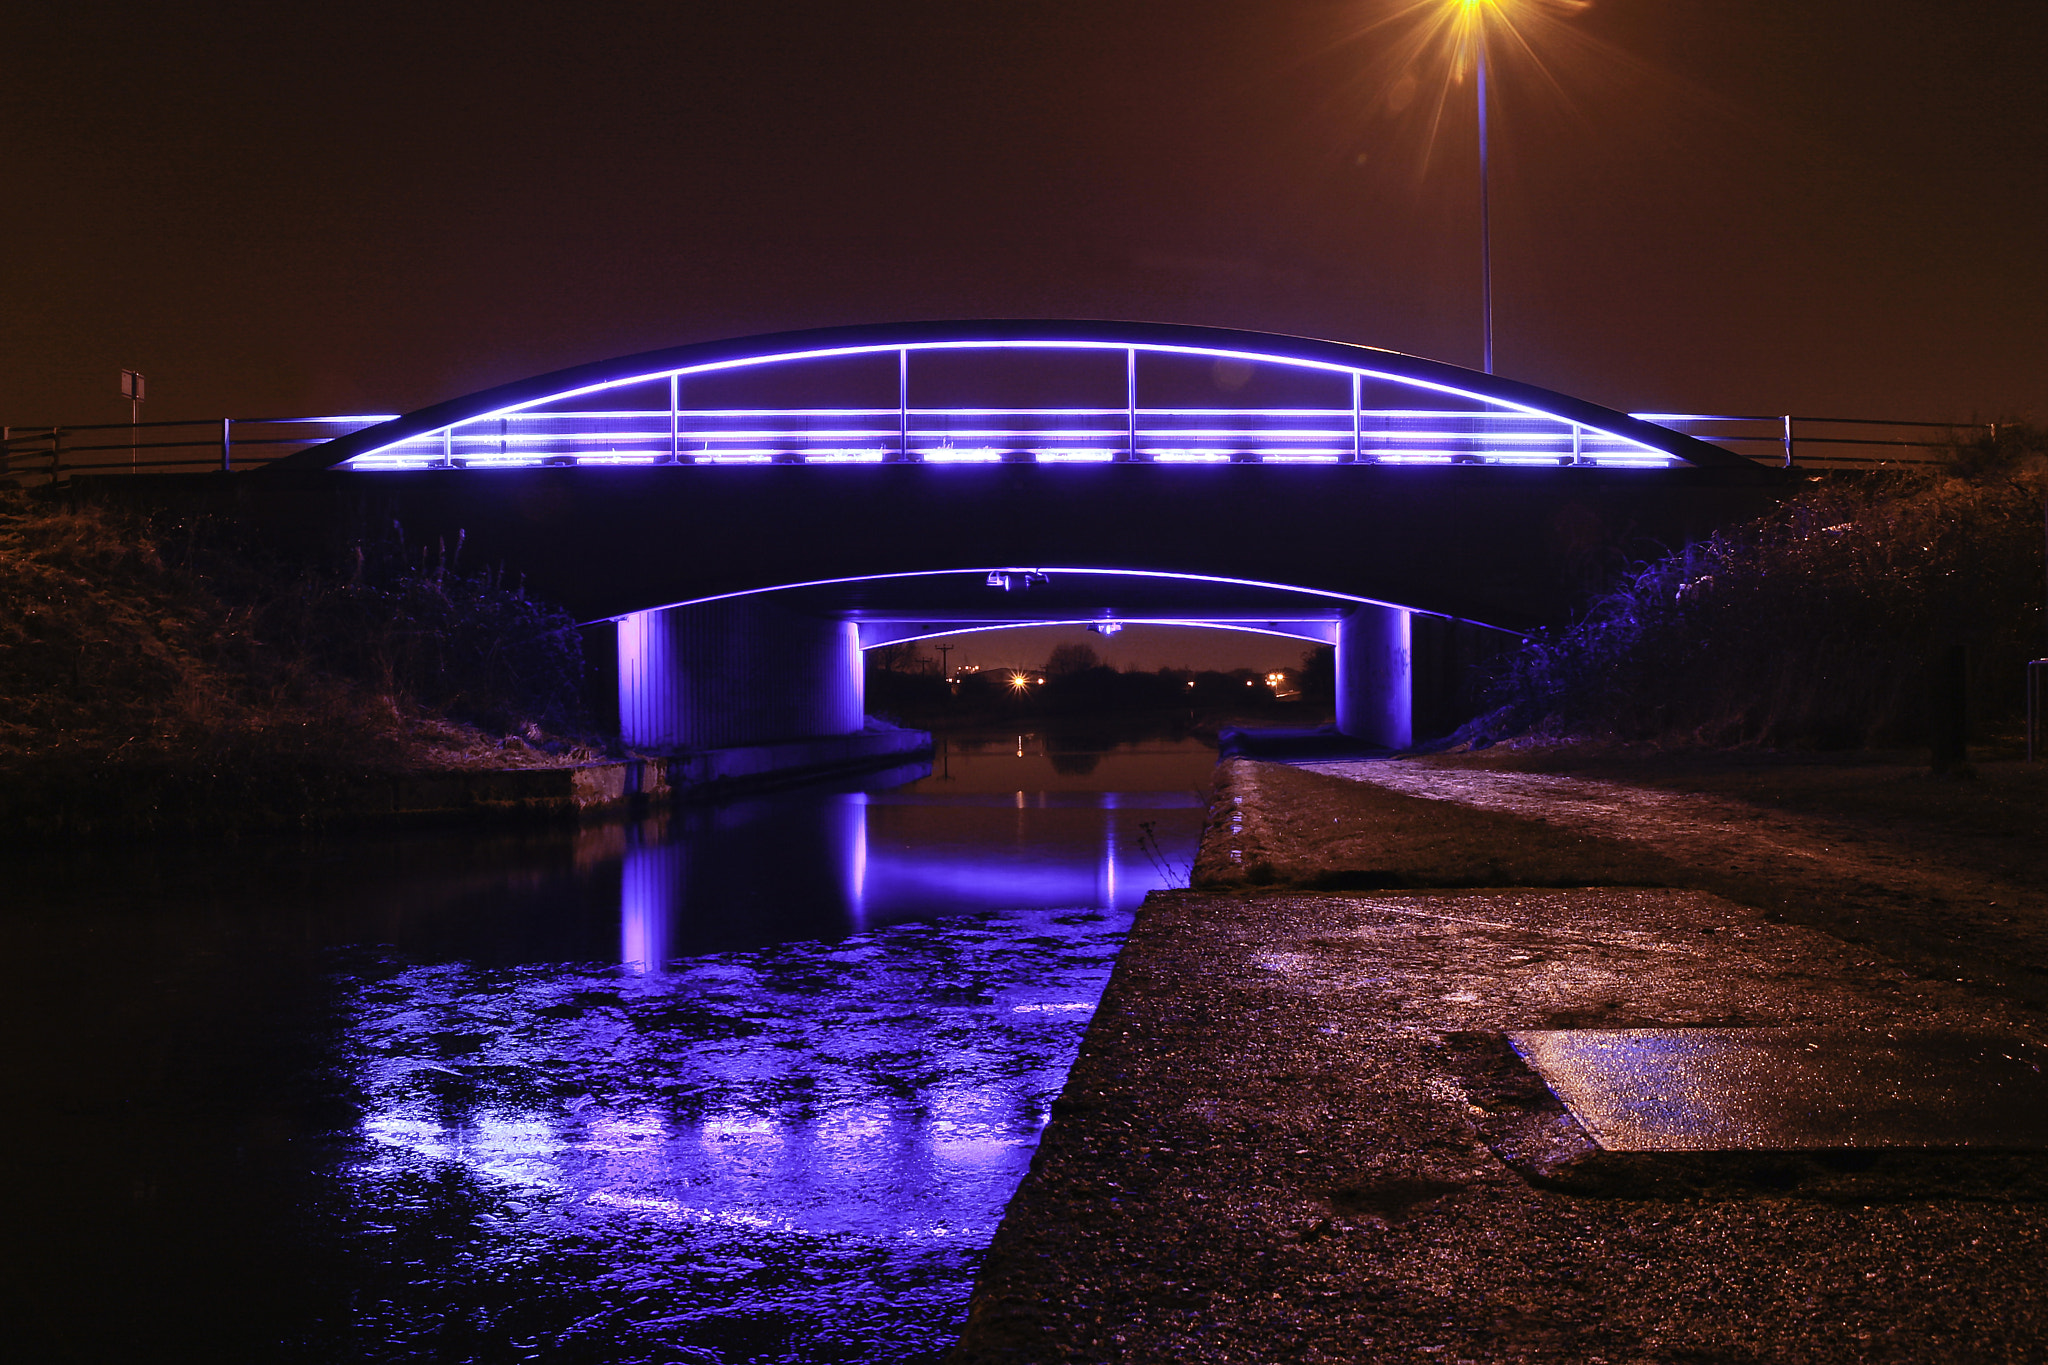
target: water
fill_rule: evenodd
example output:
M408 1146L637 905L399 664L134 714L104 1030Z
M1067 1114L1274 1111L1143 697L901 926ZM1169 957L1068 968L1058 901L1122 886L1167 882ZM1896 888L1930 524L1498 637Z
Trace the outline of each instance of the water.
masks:
M1007 735L949 743L934 775L883 790L789 794L576 832L421 837L14 861L8 867L7 1093L26 1098L6 1136L18 1190L10 1295L40 1359L719 1361L931 1360L952 1341L980 1255L1025 1167L1139 899L1186 874L1213 754L1193 742L1064 743Z

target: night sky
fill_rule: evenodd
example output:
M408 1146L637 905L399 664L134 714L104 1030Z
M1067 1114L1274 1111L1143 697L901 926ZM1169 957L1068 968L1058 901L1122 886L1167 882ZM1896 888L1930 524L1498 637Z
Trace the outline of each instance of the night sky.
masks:
M396 411L562 366L686 342L808 326L917 318L1110 316L1326 336L1475 365L1479 354L1476 166L1470 84L1448 90L1436 55L1404 61L1402 0L874 0L867 4L718 0L657 4L103 4L13 5L0 25L0 143L7 159L0 421L125 421L117 370L149 375L148 419ZM1952 419L2048 416L2047 6L2036 0L1603 0L1578 12L1520 0L1536 63L1497 47L1493 206L1499 371L1626 409Z

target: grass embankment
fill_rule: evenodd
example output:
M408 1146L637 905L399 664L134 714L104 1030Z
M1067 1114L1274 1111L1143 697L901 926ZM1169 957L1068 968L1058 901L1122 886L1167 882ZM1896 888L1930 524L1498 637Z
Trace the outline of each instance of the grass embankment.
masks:
M1967 648L1972 740L2000 737L2022 721L2024 662L2044 653L2044 498L2048 498L2048 432L2017 425L1962 450L1940 472L1832 477L1766 516L1635 570L1572 627L1538 636L1502 663L1493 712L1473 733L1600 738L1683 746L1841 750L1927 744L1936 724L1938 671L1954 646Z
M361 788L402 772L550 765L595 756L560 734L575 731L581 650L571 621L490 572L463 572L457 546L408 547L396 528L325 557L262 547L223 522L148 516L59 495L0 493L0 839L98 832L131 833L299 825L353 805Z

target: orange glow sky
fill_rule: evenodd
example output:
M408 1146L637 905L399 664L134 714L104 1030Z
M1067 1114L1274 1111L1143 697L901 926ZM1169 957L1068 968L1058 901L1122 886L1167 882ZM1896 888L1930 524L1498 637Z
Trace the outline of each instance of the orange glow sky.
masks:
M795 327L914 317L1095 316L1203 323L1333 337L1470 363L1478 356L1475 200L1469 107L1453 92L1427 170L1418 169L1431 71L1403 63L1385 0L945 0L438 5L16 5L0 23L8 191L0 336L0 421L125 421L117 370L149 374L152 417L405 409L532 373L663 345ZM1495 264L1500 371L1626 409L1962 418L2048 414L2046 114L2039 93L2048 5L1927 0L1605 0L1542 30L1550 78L1505 56L1496 77Z

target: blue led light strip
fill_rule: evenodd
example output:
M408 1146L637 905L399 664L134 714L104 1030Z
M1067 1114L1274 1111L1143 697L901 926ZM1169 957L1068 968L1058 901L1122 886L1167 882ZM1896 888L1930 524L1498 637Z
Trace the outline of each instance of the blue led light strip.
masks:
M1177 342L1160 336L1256 337L1203 329L1124 324L1044 324L1049 332L1072 328L1072 336L928 336L955 324L904 324L801 335L839 338L859 330L879 339L736 354L726 344L680 349L675 358L710 356L660 369L622 368L593 379L597 366L561 373L584 381L543 394L540 381L496 391L517 399L458 417L460 401L391 424L410 433L363 449L378 433L363 432L341 466L355 470L664 464L1091 463L1107 459L1154 463L1447 463L1520 466L1663 467L1702 461L1678 433L1647 428L1641 420L1522 385L1367 348L1273 338L1305 352ZM912 406L912 352L1123 352L1126 403L1119 407ZM897 360L895 406L690 407L692 379L893 352ZM1143 356L1225 361L1343 379L1349 405L1143 406ZM1365 408L1367 381L1473 407ZM666 404L656 409L568 405L655 382L666 388ZM1702 445L1707 464L1736 457ZM1385 357L1389 364L1347 363L1355 357ZM1029 324L984 324L1011 333ZM421 429L437 412L447 424ZM1141 339L1106 335L1127 329Z

